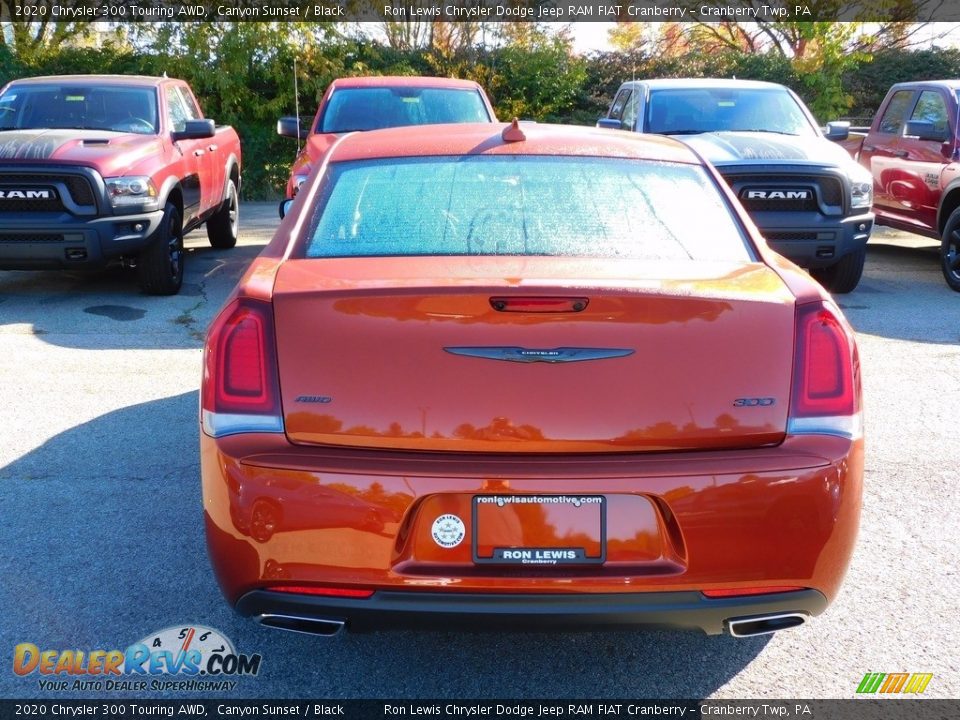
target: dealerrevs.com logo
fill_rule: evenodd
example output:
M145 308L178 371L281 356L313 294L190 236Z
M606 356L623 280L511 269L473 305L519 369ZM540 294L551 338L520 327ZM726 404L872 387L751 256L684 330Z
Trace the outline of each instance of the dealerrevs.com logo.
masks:
M217 630L199 625L170 626L122 649L41 649L38 645L27 642L15 645L12 672L21 677L38 676L39 690L58 691L232 691L236 686L238 677L258 675L261 663L261 654L239 654L230 640Z

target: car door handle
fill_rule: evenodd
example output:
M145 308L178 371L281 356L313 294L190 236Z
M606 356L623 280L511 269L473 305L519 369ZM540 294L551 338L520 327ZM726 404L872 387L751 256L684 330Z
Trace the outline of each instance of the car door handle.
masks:
M205 150L201 149L198 149L193 151L194 156L200 157L201 156L205 154Z
M218 148L218 146L214 144L207 146L207 150L211 152L215 152Z
M872 152L876 150L876 147L871 145L864 145L861 149L868 152Z
M906 158L909 156L909 152L904 150L894 151L893 155L899 158Z

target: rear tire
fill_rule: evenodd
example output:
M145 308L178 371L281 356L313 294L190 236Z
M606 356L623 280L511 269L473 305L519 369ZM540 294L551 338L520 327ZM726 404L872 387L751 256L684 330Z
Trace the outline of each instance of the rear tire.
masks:
M206 223L208 237L211 247L218 249L229 249L235 246L238 238L239 228L238 193L234 182L231 178L227 185L226 195L221 206L214 215Z
M829 291L833 294L845 294L855 290L862 276L866 255L866 246L859 250L844 256L836 263L829 267L811 270L811 275Z
M940 253L942 273L947 284L952 290L960 292L960 207L952 212L946 223L942 237Z
M166 296L177 294L182 286L184 263L182 220L178 209L173 204L167 204L160 225L151 238L148 245L140 253L137 263L138 280L143 292L150 295Z

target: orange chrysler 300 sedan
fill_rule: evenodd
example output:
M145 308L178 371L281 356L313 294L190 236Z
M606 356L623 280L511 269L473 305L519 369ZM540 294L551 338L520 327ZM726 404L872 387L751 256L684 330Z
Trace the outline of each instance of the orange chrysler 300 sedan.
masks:
M863 455L859 363L852 330L827 293L797 267L770 251L720 177L691 149L670 139L582 128L513 123L402 128L343 136L334 144L210 329L204 357L201 447L205 520L213 568L230 605L268 626L324 635L344 628L447 627L579 628L664 625L746 637L793 627L822 612L837 593L854 547L860 513Z

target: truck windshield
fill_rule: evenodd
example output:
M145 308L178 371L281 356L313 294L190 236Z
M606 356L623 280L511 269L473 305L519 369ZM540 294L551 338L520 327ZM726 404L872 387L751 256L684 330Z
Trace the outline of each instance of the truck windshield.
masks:
M335 90L331 96L317 132L328 133L339 133L414 125L487 122L492 120L479 93L473 89L405 87L390 88L345 88Z
M550 157L527 155L405 158L353 161L333 164L328 171L323 197L305 252L307 258L439 255L514 255L588 257L683 261L749 261L750 257L738 224L715 184L699 166L673 163L588 157Z
M0 97L0 130L39 129L86 129L143 134L157 134L158 121L156 91L148 87L58 85L11 85Z
M804 136L816 135L814 128L792 95L784 89L689 88L653 90L647 108L647 132L676 135L726 131L755 131Z

